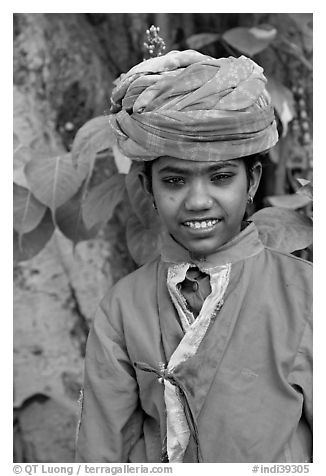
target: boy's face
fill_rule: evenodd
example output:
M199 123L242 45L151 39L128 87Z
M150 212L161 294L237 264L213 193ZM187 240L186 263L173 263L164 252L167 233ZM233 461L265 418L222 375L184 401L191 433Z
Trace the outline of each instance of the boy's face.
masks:
M200 257L214 253L219 247L227 242L240 232L241 224L246 208L249 192L253 197L259 184L261 172L260 164L254 169L252 182L249 184L243 159L234 159L222 162L202 162L182 160L166 156L159 158L153 162L152 171L152 192L159 216L169 232L177 242L194 254Z

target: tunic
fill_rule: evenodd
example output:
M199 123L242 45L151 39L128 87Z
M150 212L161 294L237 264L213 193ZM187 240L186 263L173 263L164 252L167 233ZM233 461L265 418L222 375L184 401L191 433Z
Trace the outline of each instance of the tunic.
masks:
M161 256L119 281L102 300L88 338L85 365L84 395L76 449L76 460L82 462L154 462L167 461L167 437L174 438L167 428L166 383L172 383L183 406L189 430L181 460L185 462L235 463L258 462L275 463L312 462L312 264L292 255L263 246L253 223L203 262L197 262L170 237L164 240ZM213 269L228 269L224 288L215 311L210 314L208 325L195 352L180 360L165 373L187 333L178 304L171 298L169 273L186 263L195 264L212 276ZM201 317L202 312L188 325L190 329Z

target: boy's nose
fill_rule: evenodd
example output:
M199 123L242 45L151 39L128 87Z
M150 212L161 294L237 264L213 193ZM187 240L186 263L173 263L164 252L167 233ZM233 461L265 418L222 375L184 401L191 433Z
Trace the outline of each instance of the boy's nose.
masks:
M185 209L188 211L192 211L209 210L213 204L213 200L209 194L207 188L205 184L199 183L194 183L189 189L187 196L185 200Z

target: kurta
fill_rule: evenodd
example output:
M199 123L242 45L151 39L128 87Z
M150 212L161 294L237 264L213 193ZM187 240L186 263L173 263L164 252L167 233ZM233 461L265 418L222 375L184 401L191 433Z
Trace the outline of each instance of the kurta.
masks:
M174 366L168 377L181 392L196 429L191 428L189 441L182 458L183 462L237 463L254 462L278 463L311 462L312 456L312 264L291 255L263 247L254 224L250 224L246 229L202 263L194 263L209 269L229 265L229 272L226 290L194 355ZM84 395L77 443L76 460L82 462L155 462L166 461L167 432L167 409L164 397L164 371L185 335L180 315L168 289L167 278L171 266L191 261L190 254L170 238L164 244L161 256L119 281L102 301L88 338L85 367Z

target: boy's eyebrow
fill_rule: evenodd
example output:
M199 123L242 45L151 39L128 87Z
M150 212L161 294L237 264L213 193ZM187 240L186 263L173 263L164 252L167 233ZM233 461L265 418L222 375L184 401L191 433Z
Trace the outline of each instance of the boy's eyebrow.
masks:
M214 163L214 164L200 170L201 173L210 173L221 169L225 167L229 167L236 168L238 167L238 165L235 161L231 160L229 161L222 161ZM197 168L189 169L188 167L184 167L177 165L167 165L162 167L162 168L158 170L158 173L174 173L185 174L192 173Z

